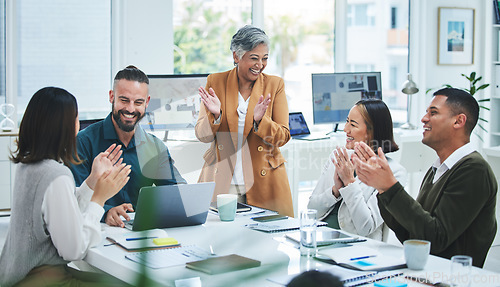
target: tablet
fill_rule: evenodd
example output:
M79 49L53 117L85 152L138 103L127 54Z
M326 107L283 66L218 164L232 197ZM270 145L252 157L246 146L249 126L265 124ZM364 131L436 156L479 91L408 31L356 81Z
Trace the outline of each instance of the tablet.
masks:
M247 212L252 210L251 206L238 202L237 204L237 208L236 212L238 213L243 212ZM217 202L212 202L209 208L211 210L214 212L218 212L217 206Z
M339 230L334 229L326 227L318 227L316 237L317 242L317 246L323 246L332 244L337 243L344 243L355 242L359 240L358 236L353 236L345 233ZM300 231L286 234L285 236L290 239L300 244Z

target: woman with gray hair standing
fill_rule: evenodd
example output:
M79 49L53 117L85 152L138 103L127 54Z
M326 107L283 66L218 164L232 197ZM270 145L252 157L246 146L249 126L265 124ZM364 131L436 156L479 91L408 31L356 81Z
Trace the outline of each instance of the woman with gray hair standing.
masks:
M263 73L269 56L269 40L264 31L256 27L248 25L238 30L232 39L231 46L235 67L229 71L208 75L206 88L198 88L202 103L198 120L195 128L196 136L200 141L212 144L204 156L205 163L199 178L199 182L216 181L214 202L217 194L226 193L237 194L239 202L277 211L281 214L293 216L292 199L283 157L279 149L290 140L288 121L288 106L285 93L283 79Z

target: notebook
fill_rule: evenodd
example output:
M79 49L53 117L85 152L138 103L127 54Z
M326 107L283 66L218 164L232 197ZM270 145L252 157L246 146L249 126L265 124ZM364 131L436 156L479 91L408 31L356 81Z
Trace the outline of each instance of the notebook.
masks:
M285 231L298 230L300 229L300 220L295 218L290 218L290 217L286 219L268 222L260 222L248 224L244 226L251 229L265 232L270 233L281 232ZM325 222L318 221L317 226L325 226L328 224Z
M133 261L144 265L154 269L165 268L175 266L183 265L189 262L207 259L211 256L209 252L195 245L186 245L188 246L176 247L168 249L162 249L147 251L132 253L125 256L128 259Z
M234 271L251 268L257 267L261 265L260 261L249 258L235 254L231 254L231 255L215 257L211 257L203 260L191 262L186 263L186 267L190 269L197 270L209 274L217 274Z
M295 139L308 140L312 140L327 139L330 137L323 133L317 133L311 134L304 117L302 112L293 112L289 114L289 123L290 135Z
M382 271L406 268L406 266L403 254L399 257L384 255L374 249L362 246L348 246L348 247L323 249L318 252L319 256L327 256L341 266L348 268L365 271Z
M180 245L177 240L168 236L166 231L162 229L151 229L149 230L116 234L111 234L106 237L109 241L114 243L128 251L138 251L148 249L154 249L172 247Z
M188 226L197 225L205 223L215 186L215 182L206 182L202 183L172 185L144 187L140 190L135 213L135 217L133 221L126 221L125 227L134 231L138 231L156 228L162 228Z

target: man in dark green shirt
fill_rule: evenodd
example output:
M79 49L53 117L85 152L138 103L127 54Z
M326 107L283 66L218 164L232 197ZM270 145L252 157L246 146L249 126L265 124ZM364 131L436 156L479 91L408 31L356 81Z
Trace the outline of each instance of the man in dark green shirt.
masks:
M168 150L165 144L160 140L142 129L138 123L144 116L150 98L148 90L149 79L142 71L132 65L118 72L114 80L113 88L109 93L109 100L112 105L112 111L104 120L91 125L78 133L77 140L77 149L79 157L84 160L83 164L70 166L77 185L81 185L91 171L94 157L114 143L121 145L123 162L131 166L130 180L117 194L105 203L105 213L103 219L108 225L125 227L120 215L129 220L128 211L134 211L140 188L144 186L186 183L176 168Z
M497 230L495 214L497 182L490 166L470 144L470 136L479 116L479 107L477 102L467 91L451 88L445 88L434 93L434 97L421 121L424 125L424 129L422 142L435 150L439 158L426 173L416 200L411 197L394 177L381 150L376 155L367 146L360 144L355 147L357 157L354 161L359 179L366 184L376 188L379 192L377 198L382 217L401 242L407 239L423 239L431 242L431 253L448 259L455 255L470 255L473 259L473 265L482 267ZM362 158L370 158L365 162Z

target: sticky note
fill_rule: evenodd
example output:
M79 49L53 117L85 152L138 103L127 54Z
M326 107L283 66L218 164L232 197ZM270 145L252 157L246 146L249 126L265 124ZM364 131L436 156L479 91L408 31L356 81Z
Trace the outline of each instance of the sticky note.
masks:
M406 287L407 285L407 283L401 282L396 281L394 278L389 278L391 279L387 279L380 281L374 283L374 286L383 287Z
M157 238L153 239L153 243L159 246L170 245L175 245L179 244L177 240L171 237L167 237L169 238Z

